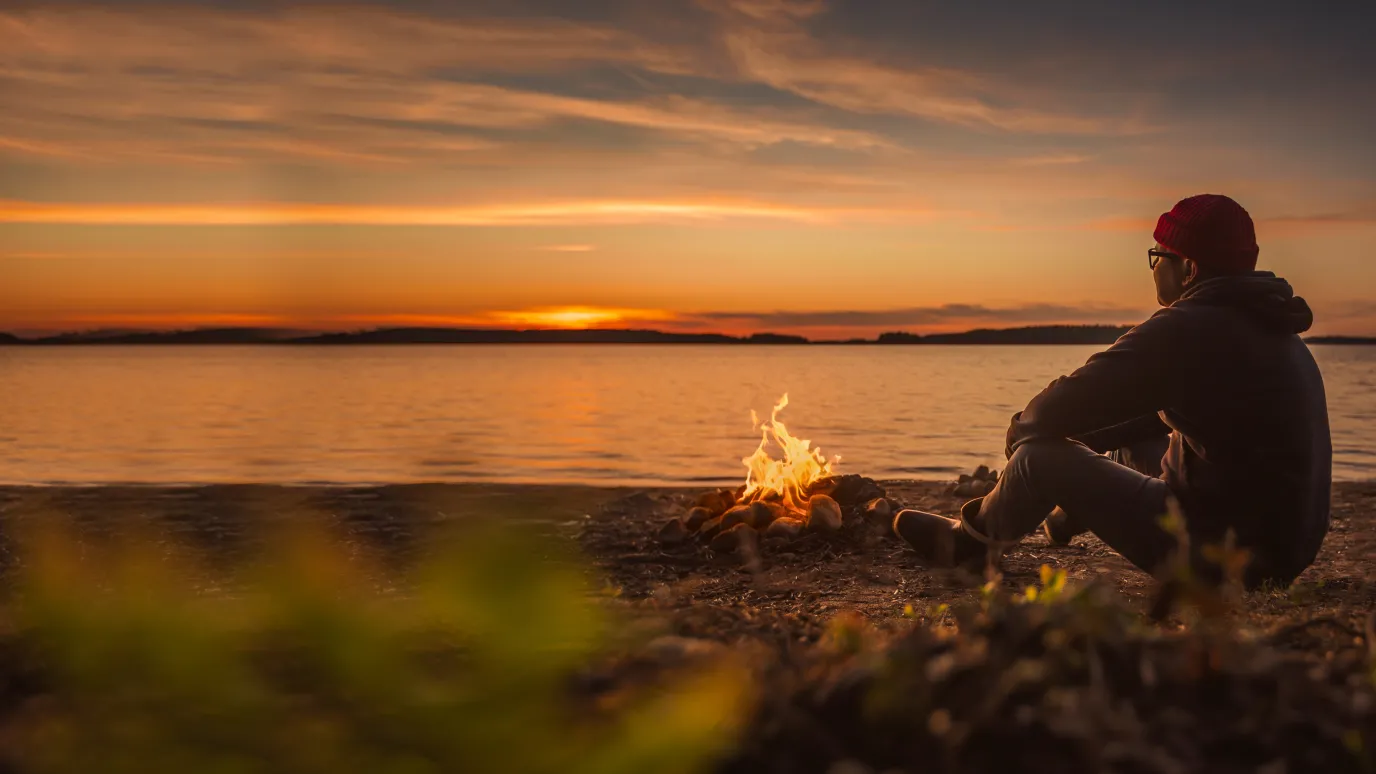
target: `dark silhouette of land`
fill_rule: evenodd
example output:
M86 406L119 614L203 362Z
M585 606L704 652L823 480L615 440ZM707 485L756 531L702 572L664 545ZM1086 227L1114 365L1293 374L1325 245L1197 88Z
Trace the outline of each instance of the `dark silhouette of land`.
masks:
M1006 345L1057 344L1111 344L1129 330L1131 326L1084 325L1080 326L1036 326L1006 329L978 329L957 333L931 334L922 336L905 333L885 333L878 337L877 344L983 344Z
M508 330L486 329L397 328L348 333L334 333L291 339L291 343L328 345L333 344L517 344L526 343L669 344L673 343L706 344L805 344L809 341L802 337L764 333L746 337L737 337L721 334L690 334L643 330L598 329L576 330Z
M1307 343L1314 344L1360 345L1376 345L1376 337L1334 336L1317 336L1305 339Z
M20 341L27 344L39 345L140 344L258 344L288 341L301 334L276 329L239 327L235 328L214 328L168 331L99 331L66 333L52 336Z
M531 330L436 328L388 328L349 332L316 333L270 328L213 328L171 331L99 331L68 333L26 340L0 332L0 345L51 346L74 345L388 345L417 344L704 344L775 345L829 344L858 345L1109 345L1129 330L1129 326L1099 325L1045 325L1000 329L977 329L963 332L920 335L902 332L883 333L877 339L811 340L801 336L770 333L737 336L715 333L679 333L651 330L596 329L580 330ZM1376 344L1374 337L1323 336L1306 339L1313 344Z

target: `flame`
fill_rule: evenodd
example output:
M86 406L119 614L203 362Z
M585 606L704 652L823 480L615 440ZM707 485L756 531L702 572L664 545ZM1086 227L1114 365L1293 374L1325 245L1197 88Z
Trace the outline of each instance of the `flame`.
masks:
M819 479L833 475L833 464L839 462L839 456L828 462L819 449L811 448L811 441L793 437L777 416L789 403L786 393L774 407L768 422L760 423L755 412L751 412L752 425L757 425L762 435L760 444L752 455L741 460L748 470L741 502L748 502L759 499L779 499L785 507L794 510L805 510L808 488ZM770 456L768 448L771 443L782 451L782 458L776 460Z

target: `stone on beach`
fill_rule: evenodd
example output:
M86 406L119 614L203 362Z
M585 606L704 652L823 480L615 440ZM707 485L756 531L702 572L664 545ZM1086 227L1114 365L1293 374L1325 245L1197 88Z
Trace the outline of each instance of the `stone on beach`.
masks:
M735 503L728 493L721 491L710 491L702 494L696 499L696 506L707 510L711 516L721 515Z
M805 526L802 520L790 517L781 517L770 523L764 532L765 538L777 538L789 540L795 539L801 535Z
M748 523L750 522L751 507L746 505L736 505L722 515L721 530L727 530L739 524Z
M690 532L682 520L676 518L663 525L658 533L658 539L665 544L674 544L681 543L689 537Z
M688 511L683 520L685 526L689 532L696 532L708 521L718 515L708 508L701 506L696 506Z
M743 546L754 543L757 538L757 533L748 524L740 523L734 526L724 530L715 536L709 543L709 549L716 552L727 553L737 551Z
M702 524L696 534L703 539L710 539L716 536L722 529L723 517L719 516L710 519Z
M855 474L845 474L847 475L822 478L812 484L805 492L809 495L827 495L839 504L844 504L849 507L862 504L872 499L885 496L885 490L872 480Z
M842 512L838 503L829 496L818 494L808 500L807 527L812 530L823 532L833 532L839 530L842 525Z
M964 480L957 484L952 492L955 496L970 498L984 496L990 493L996 485L996 480L984 479L962 476Z
M745 522L757 529L765 529L774 521L785 516L786 512L782 505L772 502L756 501L749 506L749 513Z
M876 498L866 503L865 514L867 521L882 526L887 530L891 524L894 511L892 503L886 498Z

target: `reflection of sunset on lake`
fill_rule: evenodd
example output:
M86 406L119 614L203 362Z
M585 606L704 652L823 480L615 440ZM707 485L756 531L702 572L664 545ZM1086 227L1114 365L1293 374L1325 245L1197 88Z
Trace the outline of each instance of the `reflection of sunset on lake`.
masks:
M586 345L125 347L0 347L0 390L11 408L0 450L10 461L0 469L0 482L118 481L177 482L203 481L322 482L498 481L618 484L737 484L744 480L742 460L761 444L761 426L785 390L790 402L782 417L791 432L832 458L842 454L839 470L886 478L950 476L1002 460L1001 442L1010 414L1023 406L1027 391L1075 367L1098 347ZM1376 347L1315 347L1329 390L1339 479L1376 477L1376 466L1366 450L1376 431L1365 383L1376 378Z

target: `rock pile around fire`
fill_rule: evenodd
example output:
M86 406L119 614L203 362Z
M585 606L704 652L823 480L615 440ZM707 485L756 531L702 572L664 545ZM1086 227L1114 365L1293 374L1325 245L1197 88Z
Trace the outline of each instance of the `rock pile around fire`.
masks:
M972 498L987 495L992 491L999 478L999 472L995 471L984 465L980 465L970 474L961 474L957 482L951 490L951 494L960 497Z
M788 508L776 495L744 502L744 487L707 492L700 496L693 507L668 522L659 530L658 537L662 544L675 545L694 540L704 544L713 552L728 553L764 542L790 543L810 534L836 534L849 526L872 522L887 527L897 506L887 499L884 489L871 479L856 475L820 478L804 492L805 503L802 509Z

